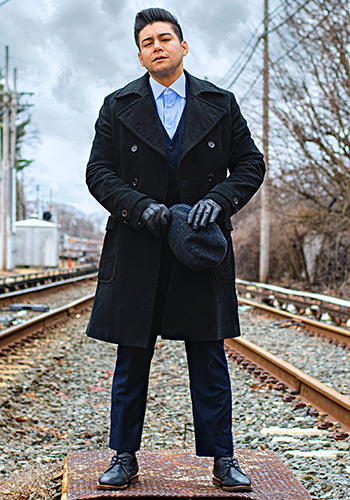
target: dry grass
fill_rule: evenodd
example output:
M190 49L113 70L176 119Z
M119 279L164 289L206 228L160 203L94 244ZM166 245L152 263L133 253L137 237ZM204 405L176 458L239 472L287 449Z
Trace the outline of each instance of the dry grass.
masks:
M54 479L62 468L63 467L56 464L41 465L39 463L35 468L31 466L27 468L27 466L23 472L13 474L7 479L0 481L0 500L49 500L55 496L56 496L55 490L58 491L55 487L61 484Z

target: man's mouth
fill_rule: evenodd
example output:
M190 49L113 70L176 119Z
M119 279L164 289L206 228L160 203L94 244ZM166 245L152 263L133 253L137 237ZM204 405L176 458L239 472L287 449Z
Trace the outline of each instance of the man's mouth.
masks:
M162 56L160 56L156 58L152 61L154 62L159 61L167 59L166 58Z

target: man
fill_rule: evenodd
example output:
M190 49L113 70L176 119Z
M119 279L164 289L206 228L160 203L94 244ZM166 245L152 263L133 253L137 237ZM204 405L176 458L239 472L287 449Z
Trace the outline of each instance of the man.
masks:
M189 52L181 28L175 17L163 9L151 8L136 14L134 30L140 64L148 71L145 75L105 98L96 126L96 132L87 169L86 180L91 193L110 213L101 258L96 294L87 334L92 337L119 345L112 390L110 448L117 451L107 471L99 478L99 489L123 489L138 480L138 467L135 452L139 450L146 404L149 371L157 334L164 338L185 341L189 371L197 456L214 456L213 483L228 491L251 491L251 483L233 456L230 379L223 344L224 338L240 336L237 307L230 217L245 205L261 185L265 171L262 153L258 151L232 94L183 71L183 58ZM203 228L216 221L227 239L228 251L222 263L213 269L194 271L174 257L166 237L171 217L169 207L184 202L192 207L187 222L194 228Z

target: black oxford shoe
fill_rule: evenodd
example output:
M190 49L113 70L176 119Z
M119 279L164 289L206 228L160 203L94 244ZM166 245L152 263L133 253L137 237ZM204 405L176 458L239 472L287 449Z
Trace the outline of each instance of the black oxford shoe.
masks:
M131 454L127 452L119 453L113 456L109 467L104 474L100 477L97 488L101 490L124 490L131 484L136 482L139 480L138 471L138 464L136 458Z
M214 464L213 473L213 484L220 487L226 491L234 491L245 492L252 491L251 483L250 479L246 476L240 467L236 458L232 457L223 457L216 460Z

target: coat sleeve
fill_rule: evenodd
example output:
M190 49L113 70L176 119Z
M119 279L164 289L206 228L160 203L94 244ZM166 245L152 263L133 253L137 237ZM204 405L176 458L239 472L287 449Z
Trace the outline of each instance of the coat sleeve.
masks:
M230 217L244 207L260 187L263 181L266 169L262 154L255 145L246 121L242 115L234 96L230 92L231 98L231 145L228 169L230 174L223 182L216 184L213 188L204 198L210 198L217 202L223 209L218 219L220 221Z
M90 192L101 205L115 217L127 223L137 229L141 229L140 216L149 203L156 201L151 198L131 188L131 187L117 175L118 167L115 162L114 148L119 146L113 142L113 137L111 113L108 96L104 101L95 125L95 135L86 171L86 182Z

